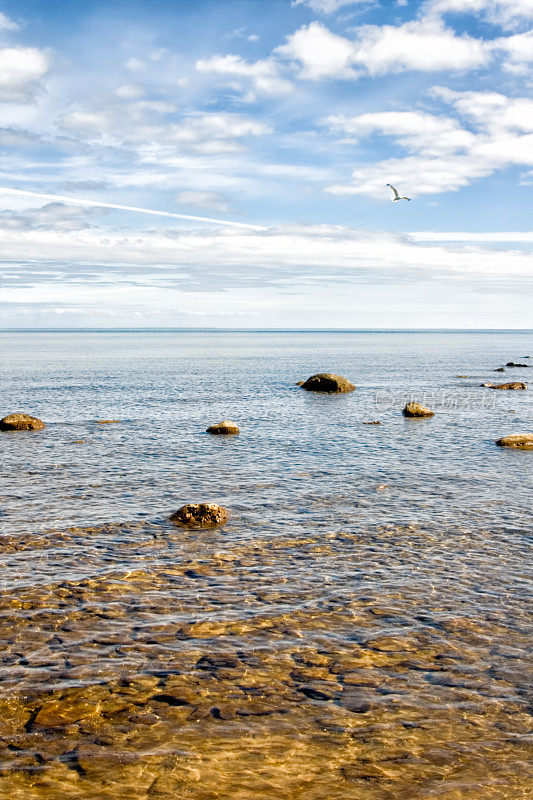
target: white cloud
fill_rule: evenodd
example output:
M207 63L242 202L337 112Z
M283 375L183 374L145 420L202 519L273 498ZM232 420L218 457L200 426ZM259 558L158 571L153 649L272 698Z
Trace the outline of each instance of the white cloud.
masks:
M385 184L389 182L398 186L399 190L415 197L422 194L455 191L466 186L473 180L487 176L494 171L494 165L480 158L474 158L469 155L454 155L446 157L435 157L420 155L389 159L376 163L358 167L352 172L352 183L328 186L327 192L338 195L358 195L367 194L385 200L390 200L390 193Z
M276 53L295 63L299 68L301 77L306 79L315 80L326 78L356 78L357 74L352 67L355 59L354 46L349 40L332 33L322 24L318 22L313 22L307 26L304 26L288 37L286 44L277 48Z
M356 39L352 40L334 34L321 23L315 22L301 28L289 37L286 44L278 47L275 53L292 61L299 69L299 73L302 78L317 80L329 78L355 78L364 72L375 75L413 70L427 71L450 70L456 71L477 68L487 64L491 57L491 48L489 44L465 34L458 36L437 18L426 18L410 21L400 26L386 25L382 26L368 25L358 27Z
M370 25L359 27L358 40L355 44L355 61L366 69L370 75L375 75L408 70L435 71L447 69L454 71L478 68L486 64L490 58L490 48L482 41L466 35L457 36L453 30L445 27L439 20L422 19L410 21L398 27L389 25L379 26Z
M439 117L419 111L409 112L385 112L369 113L353 117L339 116L329 117L326 122L332 130L340 132L356 139L378 134L394 137L402 146L414 151L439 155L464 149L472 145L475 139L475 135L461 128L457 121L444 117Z
M306 5L316 12L324 14L333 14L341 8L345 6L368 2L368 0L293 0L293 6L302 5Z
M417 231L408 233L410 239L417 241L458 242L508 243L528 243L533 244L533 231L529 232L513 231L470 232L460 231L443 232L433 231Z
M78 231L88 227L87 216L101 215L106 212L102 209L85 209L59 202L46 203L42 208L34 208L27 210L23 213L13 211L5 214L2 221L8 230L24 231L29 230L53 230L58 232L73 231Z
M225 113L219 113L203 114L186 118L179 124L170 125L167 130L165 138L167 142L186 143L195 144L240 139L250 136L261 136L271 132L270 127L262 122L239 114Z
M240 268L247 282L252 276L252 270L259 270L254 277L260 283L268 282L270 275L296 285L303 275L325 276L334 282L358 274L387 274L391 280L404 276L446 275L452 277L504 277L508 280L531 276L530 255L517 250L505 254L480 247L451 248L434 245L419 245L406 236L385 231L360 231L340 226L312 226L284 225L262 233L232 229L218 231L159 230L129 233L98 229L72 231L40 230L16 231L7 229L0 235L6 259L39 261L37 254L46 253L45 261L53 260L61 263L92 264L106 274L106 268L115 265L121 268L158 265L173 268ZM151 272L151 283L156 285L158 270ZM222 287L225 281L224 274L220 272ZM332 263L336 266L333 278L331 267Z
M375 163L362 165L354 169L351 183L328 186L327 191L333 194L366 194L387 198L385 186L387 182L398 184L408 194L438 193L458 190L475 180L512 165L533 166L533 101L526 98L509 98L499 93L477 92L456 92L437 86L432 93L452 105L459 114L475 125L476 131L465 130L454 120L418 112L385 112L350 118L334 117L327 120L334 130L362 137L379 133L393 137L396 142L408 150L410 154L403 158L391 158Z
M281 76L279 70L279 65L271 58L250 63L235 55L227 55L225 56L214 56L208 59L201 59L196 62L196 68L200 73L215 74L244 79L249 82L258 93L269 95L287 94L292 90L292 83Z
M0 30L18 30L19 26L12 20L7 17L4 13L0 12Z
M42 50L34 47L12 47L0 49L0 95L5 101L24 102L30 98L49 69L50 59L49 55Z
M219 192L211 191L185 190L176 195L175 199L177 203L184 207L192 206L199 208L205 208L215 210L222 213L230 213L231 210L227 198Z
M137 58L132 57L125 62L126 68L132 72L136 72L145 68L146 67L146 63Z
M496 134L500 132L521 132L528 133L533 132L533 99L527 98L512 98L497 92L456 92L443 87L435 87L431 92L454 106L461 116L471 119L481 131L487 131Z
M91 142L119 148L125 145L133 147L143 159L150 154L165 158L175 156L178 150L191 150L197 153L209 154L239 152L244 148L243 142L250 137L259 137L271 132L270 126L258 120L242 114L226 112L194 113L183 117L178 122L170 121L167 115L177 111L175 104L159 101L136 101L128 104L108 103L106 108L97 110L79 109L70 111L59 118L59 125L67 131Z
M506 60L504 62L504 68L511 72L523 73L527 71L529 65L533 60L533 31L500 38L494 41L494 49L501 52Z
M533 0L427 0L423 7L423 13L436 15L451 14L479 14L491 22L506 27L513 27L518 24L533 19Z
M65 114L60 118L59 122L62 128L74 133L101 134L109 130L112 124L112 120L109 114L103 111L98 112L94 112L83 110L78 110Z
M133 99L137 99L143 96L146 90L144 86L134 83L120 85L116 90L115 94L120 98L129 100Z

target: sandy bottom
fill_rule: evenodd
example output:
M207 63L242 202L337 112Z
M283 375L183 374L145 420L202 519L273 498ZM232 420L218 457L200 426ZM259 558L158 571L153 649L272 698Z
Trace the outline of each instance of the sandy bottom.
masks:
M517 800L531 797L531 775L527 754L532 718L528 711L525 682L528 632L520 591L520 569L513 587L497 585L494 570L499 558L497 542L481 532L457 534L452 548L447 534L409 527L354 534L341 531L242 543L224 542L215 531L199 543L198 534L177 533L164 526L130 523L3 539L2 552L11 565L31 551L17 583L3 591L0 720L0 798L15 800L182 798L186 800L460 800ZM50 584L45 574L63 560L68 579ZM115 561L119 552L132 568L110 571L107 562L111 544Z

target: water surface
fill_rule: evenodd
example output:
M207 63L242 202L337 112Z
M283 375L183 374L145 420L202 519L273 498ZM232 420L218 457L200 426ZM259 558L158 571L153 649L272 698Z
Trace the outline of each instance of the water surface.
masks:
M504 434L532 431L531 392L498 392L479 387L485 381L527 380L529 369L492 370L533 353L533 335L523 333L15 332L3 334L3 414L22 410L46 421L44 431L3 434L3 557L2 761L1 798L82 798L307 799L527 798L529 789L526 750L531 719L527 698L528 650L528 547L531 531L531 453L500 449L493 442ZM206 533L182 531L168 523L168 515L185 502L217 502L232 510L228 525ZM305 392L294 384L317 371L336 371L352 380L358 389L349 395L323 396ZM437 411L431 420L405 420L400 409L413 397ZM205 427L224 418L239 423L239 437L208 437Z

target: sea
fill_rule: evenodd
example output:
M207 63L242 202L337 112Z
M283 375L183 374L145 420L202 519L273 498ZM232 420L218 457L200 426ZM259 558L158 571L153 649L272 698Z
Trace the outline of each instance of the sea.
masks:
M425 331L17 330L2 333L2 414L24 411L45 421L45 430L2 433L0 736L0 798L116 800L158 797L197 800L515 800L532 796L527 751L531 743L531 569L533 452L497 447L496 440L508 434L533 432L533 391L496 391L481 384L528 380L533 370L533 331ZM225 526L207 531L178 529L168 517L186 503L222 504L231 514ZM331 395L304 391L297 383L318 372L339 373L357 386L352 393ZM412 399L434 410L432 418L407 419L401 409ZM239 436L211 436L206 427L226 419L239 425Z

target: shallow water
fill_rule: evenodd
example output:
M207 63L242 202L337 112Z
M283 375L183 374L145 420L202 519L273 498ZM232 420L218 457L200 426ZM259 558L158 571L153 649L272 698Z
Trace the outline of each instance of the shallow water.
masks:
M113 333L28 333L4 333L3 413L26 410L47 422L45 431L3 434L2 626L3 630L0 798L68 798L327 799L526 798L531 784L526 761L532 709L528 704L528 547L531 531L531 453L496 448L494 440L505 434L532 431L531 392L497 392L479 387L484 381L528 380L529 369L491 370L533 352L532 334L264 333L117 332ZM172 527L167 515L188 501L214 501L231 509L230 523L217 531L189 532ZM358 386L350 395L322 396L303 392L295 381L324 370L342 373ZM428 420L405 420L399 412L411 396L431 406L437 414ZM242 429L239 437L210 437L204 428L221 419L233 419Z

